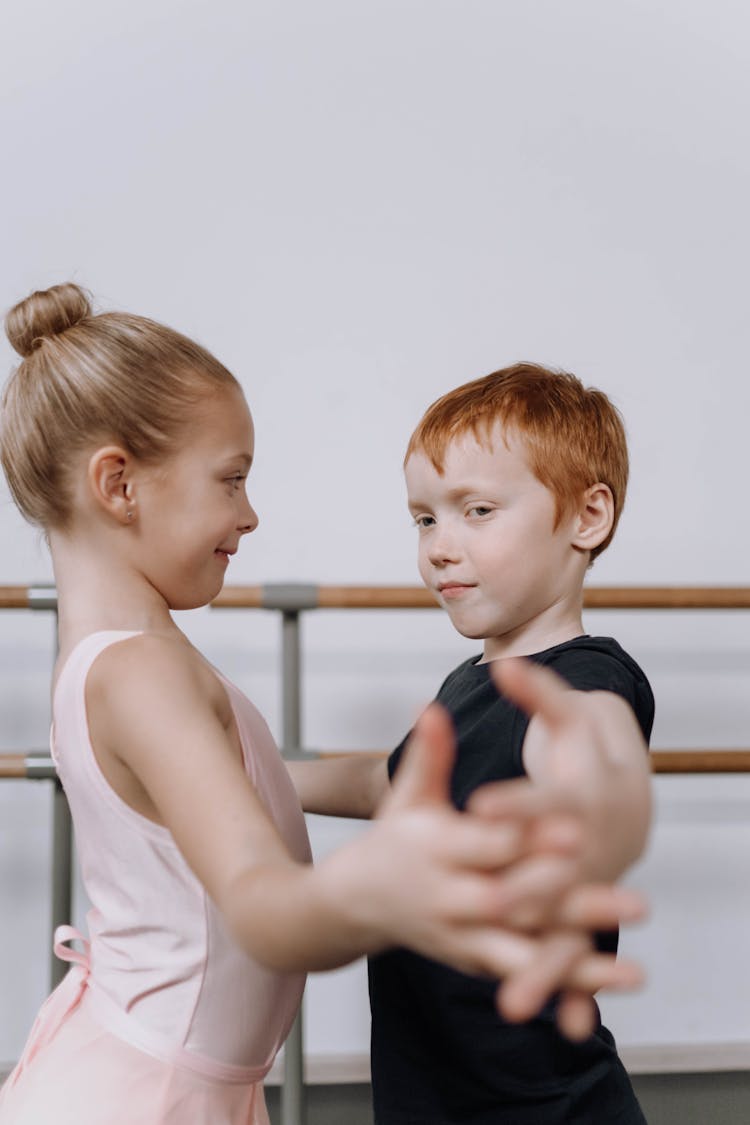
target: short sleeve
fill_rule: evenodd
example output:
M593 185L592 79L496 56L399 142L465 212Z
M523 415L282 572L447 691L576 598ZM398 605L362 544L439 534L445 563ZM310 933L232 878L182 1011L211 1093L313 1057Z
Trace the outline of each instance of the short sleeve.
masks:
M647 742L650 737L654 716L654 699L649 683L639 666L611 638L581 638L581 641L567 646L561 646L542 655L539 662L548 665L575 689L582 691L610 691L624 699L632 708Z

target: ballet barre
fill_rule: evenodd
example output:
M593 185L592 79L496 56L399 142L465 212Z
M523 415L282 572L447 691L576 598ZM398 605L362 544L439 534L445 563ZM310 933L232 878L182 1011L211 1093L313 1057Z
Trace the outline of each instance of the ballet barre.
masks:
M427 588L414 586L318 586L311 584L269 584L261 585L226 586L212 604L213 608L240 608L273 609L290 612L318 609L439 609L437 601ZM638 609L661 610L688 609L693 610L750 609L750 587L601 587L584 588L584 609Z
M438 604L427 588L413 586L390 586L384 587L347 585L325 586L303 583L272 583L263 585L247 585L227 586L212 603L213 608L274 609L291 612L315 609L436 609ZM638 609L661 610L685 609L692 610L750 609L750 587L682 587L648 586L600 587L592 586L584 589L584 609ZM52 585L0 585L0 609L56 609L56 598Z
M750 749L670 749L661 751L653 750L648 754L652 773L661 775L668 774L739 773L750 772ZM55 780L57 776L52 758L43 751L32 751L25 753L0 753L0 779L35 780ZM341 750L333 751L306 749L296 747L285 754L288 758L329 759L361 754L375 758L386 758L391 751L385 750Z
M276 611L281 614L281 636L282 754L288 758L333 757L341 754L366 752L386 755L386 751L328 751L303 748L301 721L301 678L300 615L315 610L416 610L440 608L432 594L423 587L401 586L316 585L307 583L276 583L261 585L226 586L212 604L212 609L250 609ZM69 922L72 914L72 827L69 811L51 757L45 750L0 754L0 779L48 780L53 786L52 926ZM623 587L587 587L584 591L585 610L725 610L750 609L750 587ZM750 773L750 749L671 749L651 751L652 771L658 774ZM299 1014L285 1046L281 1104L281 1125L303 1125L305 1115L302 1029ZM57 611L57 601L53 585L0 585L0 609ZM67 968L53 957L51 968L52 985L57 983Z

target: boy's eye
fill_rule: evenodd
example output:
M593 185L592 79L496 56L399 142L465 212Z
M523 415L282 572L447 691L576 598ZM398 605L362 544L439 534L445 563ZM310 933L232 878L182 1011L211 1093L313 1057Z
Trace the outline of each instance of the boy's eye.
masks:
M468 514L477 516L482 517L490 514L492 510L490 507L478 505L476 505L469 509Z
M433 516L422 515L414 517L414 524L418 529L423 530L434 525L435 521Z
M236 474L226 479L227 479L227 483L235 490L239 489L242 485L246 478L245 474Z

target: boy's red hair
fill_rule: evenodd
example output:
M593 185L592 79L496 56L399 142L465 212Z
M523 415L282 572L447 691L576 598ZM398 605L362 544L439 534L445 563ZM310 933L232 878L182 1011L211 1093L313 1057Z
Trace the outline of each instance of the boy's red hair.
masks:
M470 432L480 444L488 444L495 423L524 441L529 468L556 499L556 524L566 514L575 510L587 489L600 481L610 487L614 501L613 526L606 540L591 552L591 561L610 544L623 507L628 479L628 454L624 427L620 414L602 391L585 387L576 376L528 362L521 362L460 386L441 397L429 407L409 440L405 461L416 451L424 453L442 475L446 448L452 440Z

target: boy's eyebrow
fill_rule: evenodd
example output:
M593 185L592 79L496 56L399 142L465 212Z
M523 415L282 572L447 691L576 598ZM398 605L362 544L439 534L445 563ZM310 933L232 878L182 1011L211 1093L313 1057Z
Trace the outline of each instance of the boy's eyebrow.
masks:
M459 484L447 490L442 496L450 501L459 500L468 496L485 496L494 491L494 486L485 482L468 482L465 484ZM425 501L420 500L418 496L408 497L408 505L410 508L415 507L430 507Z
M428 506L425 501L420 498L418 494L411 494L407 496L407 504L409 508L418 507L423 507Z

